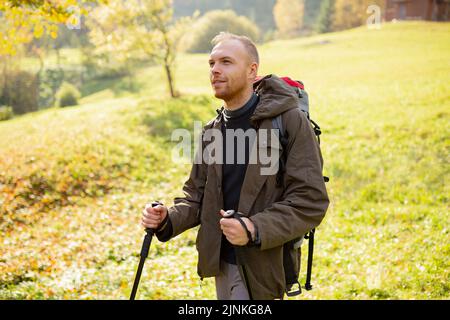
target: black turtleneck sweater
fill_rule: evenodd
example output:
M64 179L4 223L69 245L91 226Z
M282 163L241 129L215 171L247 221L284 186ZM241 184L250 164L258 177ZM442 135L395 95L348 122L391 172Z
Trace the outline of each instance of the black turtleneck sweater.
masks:
M228 210L232 209L237 211L239 202L241 189L244 179L249 159L251 147L249 138L245 137L245 148L242 150L243 145L239 146L237 138L227 140L226 135L226 129L234 130L241 129L245 132L249 129L255 129L251 126L250 117L253 113L260 98L254 92L252 96L242 108L231 110L223 109L223 116L222 130L223 138L223 146L222 185L224 206L224 210ZM232 264L236 264L236 259L234 249L224 235L222 237L221 258L227 262ZM231 151L226 149L234 147L234 158L226 155Z

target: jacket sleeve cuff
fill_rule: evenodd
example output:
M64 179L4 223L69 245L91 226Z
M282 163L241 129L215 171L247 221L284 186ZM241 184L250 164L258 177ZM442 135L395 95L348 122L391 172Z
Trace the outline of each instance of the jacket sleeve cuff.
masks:
M261 245L260 233L256 224L251 220L253 222L255 230L254 233L254 238L249 241L248 246L256 247L260 247Z
M158 232L164 230L166 228L169 218L169 214L166 214L166 216L162 222L160 224L156 230Z
M165 220L166 221L162 223L160 228L155 232L155 234L159 241L164 242L170 240L173 234L173 228L172 223L169 217L169 215L167 215Z

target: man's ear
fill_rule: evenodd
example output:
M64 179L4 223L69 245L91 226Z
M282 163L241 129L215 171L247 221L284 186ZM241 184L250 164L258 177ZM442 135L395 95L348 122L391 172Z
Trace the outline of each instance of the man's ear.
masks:
M258 71L258 64L256 62L252 62L250 65L249 72L248 77L249 75L249 78L253 80L257 77Z

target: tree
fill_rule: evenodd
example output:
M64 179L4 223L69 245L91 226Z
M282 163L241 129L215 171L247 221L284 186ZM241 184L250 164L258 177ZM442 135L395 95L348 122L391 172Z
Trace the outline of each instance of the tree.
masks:
M246 36L257 42L260 32L257 26L245 16L238 16L233 10L213 10L200 17L192 27L191 32L185 35L180 45L184 51L192 53L205 53L210 52L212 48L211 41L219 32L224 31Z
M162 63L167 77L171 97L179 96L174 87L174 82L173 69L177 51L177 45L183 34L187 25L191 23L190 19L187 18L180 20L176 23L172 23L173 10L171 0L163 0L161 1L155 1L154 6L147 7L144 17L149 17L150 27L154 29L153 37L155 42L156 48L153 54L156 60ZM147 44L142 43L142 47L146 47ZM151 51L148 56L152 56Z
M321 5L316 27L317 32L322 33L324 33L332 31L333 24L333 20L335 1L333 0L323 0Z
M340 30L357 27L365 24L369 16L367 10L370 5L375 5L379 6L382 11L385 6L385 0L335 0L335 16L333 26L333 30Z
M305 0L304 3L304 16L303 29L307 29L308 31L312 31L315 29L318 17L320 12L320 8L324 0Z
M231 9L239 15L245 16L255 23L263 32L273 30L275 26L272 14L267 14L268 12L272 12L276 0L244 0L246 1L238 0L220 1L202 0L174 0L173 2L175 18L192 15L197 10L203 15L209 12L209 11ZM313 2L318 0L307 0Z
M304 16L304 0L277 0L277 1L273 9L273 13L278 32L280 37L294 37L299 35L303 26Z
M66 0L62 1L42 0L8 0L0 2L0 55L15 55L21 45L31 42L35 38L39 38L46 34L55 39L58 35L58 24L76 25L82 14L86 14L89 7L94 3L102 3L109 0Z
M163 65L168 82L171 97L177 97L177 93L174 86L173 71L178 41L192 19L188 17L173 22L172 17L173 12L171 0L149 0L145 1L139 0L110 0L108 5L100 6L93 11L87 23L91 30L89 36L91 43L95 46L95 50L98 55L105 55L109 58L120 63L129 63L134 60L147 59Z

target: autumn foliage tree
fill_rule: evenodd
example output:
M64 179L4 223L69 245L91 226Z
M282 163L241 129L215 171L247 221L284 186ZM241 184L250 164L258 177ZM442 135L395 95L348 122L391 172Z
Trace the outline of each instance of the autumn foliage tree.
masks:
M40 38L45 34L55 39L58 35L58 25L63 24L76 27L82 15L87 13L92 4L99 3L105 3L109 0L63 0L59 1L45 0L1 0L0 5L0 56L8 55L12 56L16 54L21 45L31 42L35 38Z
M277 1L273 9L273 13L278 33L280 37L294 37L299 35L303 26L304 18L304 0L277 0Z
M178 42L191 18L178 19L175 23L172 19L173 11L171 0L150 0L146 1L134 0L110 0L107 6L98 6L92 13L87 23L90 29L89 37L91 42L95 47L96 55L105 55L119 63L123 63L135 59L147 59L163 65L167 79L171 97L176 97L178 94L175 88L173 71Z
M385 5L385 0L335 0L334 17L333 30L340 30L352 28L357 27L363 25L367 22L369 15L367 12L369 6L377 5L382 11Z

